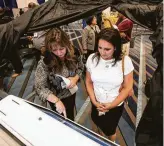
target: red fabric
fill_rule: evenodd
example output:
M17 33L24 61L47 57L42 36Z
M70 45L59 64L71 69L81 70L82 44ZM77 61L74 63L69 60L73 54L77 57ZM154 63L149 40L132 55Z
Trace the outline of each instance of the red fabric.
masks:
M127 19L125 19L121 21L116 23L118 28L120 32L124 32L126 35L126 39L129 40L131 39L131 35L133 26L133 22L130 20L126 18Z

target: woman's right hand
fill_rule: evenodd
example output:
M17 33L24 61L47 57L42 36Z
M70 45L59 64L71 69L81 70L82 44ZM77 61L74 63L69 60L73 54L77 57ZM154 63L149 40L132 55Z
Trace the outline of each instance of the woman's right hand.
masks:
M67 117L66 112L66 110L64 104L63 105L62 101L59 100L55 105L56 105L56 111L61 114L63 113L64 117L66 118Z
M64 104L63 105L62 101L58 100L60 99L55 96L56 95L50 94L47 98L48 101L54 103L56 107L56 111L61 114L63 113L63 114L66 119L67 115L66 114L66 110Z
M104 105L100 104L102 103L96 102L94 103L93 103L97 108L97 110L102 112L106 112L109 111L105 109Z

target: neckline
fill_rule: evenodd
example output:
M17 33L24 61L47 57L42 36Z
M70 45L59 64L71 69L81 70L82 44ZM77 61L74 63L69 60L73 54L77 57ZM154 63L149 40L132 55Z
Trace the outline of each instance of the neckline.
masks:
M100 55L100 60L105 63L112 63L114 60L114 58L110 59L111 60L107 60L103 59Z

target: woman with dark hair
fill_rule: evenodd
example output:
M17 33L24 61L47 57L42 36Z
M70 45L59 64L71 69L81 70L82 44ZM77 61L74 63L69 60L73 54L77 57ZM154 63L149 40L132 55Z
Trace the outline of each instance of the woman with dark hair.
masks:
M44 56L39 62L36 70L35 77L35 85L36 91L43 102L48 101L52 109L53 110L58 112L64 114L65 118L67 114L68 119L74 120L74 116L75 100L76 93L72 93L72 89L74 89L82 73L84 67L80 55L77 50L73 48L69 39L69 38L65 32L59 28L54 28L50 30L49 30L46 36L45 41L45 46L46 50ZM64 82L64 78L71 83L67 84L65 80Z
M107 28L102 30L99 34L98 39L98 52L94 53L89 56L86 65L87 70L86 73L86 85L88 93L92 103L92 109L91 116L93 121L97 126L101 133L107 135L110 140L115 141L116 137L116 129L124 107L124 100L128 97L128 93L130 92L133 87L133 70L134 68L131 59L127 56L122 57L121 44L121 38L118 30ZM122 85L123 82L123 87L120 92L119 90Z
M86 53L86 57L87 59L89 55L93 53L94 53L97 48L96 41L97 43L97 36L100 31L98 24L97 26L97 21L96 16L90 16L90 17L86 19L87 26L83 29L82 36L82 41L83 51L85 55Z

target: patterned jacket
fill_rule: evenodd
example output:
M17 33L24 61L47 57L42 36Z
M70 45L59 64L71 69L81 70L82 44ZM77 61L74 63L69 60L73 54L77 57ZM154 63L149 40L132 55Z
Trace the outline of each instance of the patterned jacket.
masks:
M53 94L59 98L61 99L64 98L71 96L71 94L69 90L67 89L66 88L65 84L62 79L61 77L55 75L55 69L51 71L49 70L47 65L45 64L43 60L45 58L41 58L41 59L38 63L35 74L35 88L36 92L39 96L40 100L41 99L44 103L49 95L49 94ZM77 59L77 64L75 69L73 70L75 71L69 71L65 64L63 64L63 68L60 74L58 74L66 78L75 76L77 73L80 77L81 76L83 71L84 67L82 60L82 57L79 55Z

